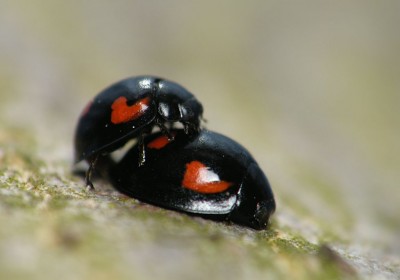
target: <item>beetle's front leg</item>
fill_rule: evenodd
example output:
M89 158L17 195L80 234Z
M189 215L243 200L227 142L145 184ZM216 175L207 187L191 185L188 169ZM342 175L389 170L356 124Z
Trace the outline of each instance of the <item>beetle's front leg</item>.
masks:
M93 190L95 189L93 184L91 180L92 175L94 170L96 166L96 163L98 159L99 155L95 155L95 156L90 158L89 161L89 167L87 171L86 172L85 178L86 186L89 190Z
M145 154L144 137L144 133L141 133L138 138L138 146L139 152L138 165L139 167L144 165L145 161Z
M171 133L169 129L157 118L155 122L156 125L160 128L161 132L165 135L167 135L169 141L175 140L174 139L174 135L172 134Z

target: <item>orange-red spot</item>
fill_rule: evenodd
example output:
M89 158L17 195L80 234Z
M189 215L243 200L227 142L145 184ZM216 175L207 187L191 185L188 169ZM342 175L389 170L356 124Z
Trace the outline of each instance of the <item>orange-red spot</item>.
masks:
M114 124L118 124L127 122L135 119L143 115L146 110L149 106L150 102L150 98L148 97L142 99L130 106L127 105L127 98L122 96L114 101L111 107L112 108L111 121Z
M186 171L182 183L183 187L201 193L205 193L209 194L222 192L229 188L232 184L232 183L224 181L219 180L219 176L202 163L198 161L192 161L186 165Z
M169 139L167 135L162 135L164 136L161 136L148 143L147 146L149 148L156 149L160 149L164 148L167 144L169 144L171 140ZM172 136L175 136L176 133L174 132L172 132Z

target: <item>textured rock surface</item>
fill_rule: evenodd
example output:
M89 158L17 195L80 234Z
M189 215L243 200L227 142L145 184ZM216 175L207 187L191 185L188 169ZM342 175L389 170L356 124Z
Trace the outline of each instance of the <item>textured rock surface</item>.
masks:
M150 2L146 1L83 1L14 1L0 5L0 279L107 279L111 278L130 279L258 279L272 277L277 279L400 278L400 201L398 165L400 134L399 99L400 47L398 3L369 1L331 4L310 2L306 5L268 1L253 1L232 5L230 1L187 3L183 1ZM138 74L154 74L177 81L192 91L203 102L208 128L227 134L248 148L266 172L276 195L278 207L269 230L256 232L241 227L208 221L142 204L117 193L105 182L96 182L97 192L87 192L83 187L83 180L71 174L73 133L76 120L85 103L96 93L118 79Z

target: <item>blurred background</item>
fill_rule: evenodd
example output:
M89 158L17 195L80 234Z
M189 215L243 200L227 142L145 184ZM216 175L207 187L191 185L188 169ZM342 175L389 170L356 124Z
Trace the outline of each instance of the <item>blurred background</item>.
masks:
M333 242L351 252L364 252L376 257L400 255L400 193L399 189L400 125L399 107L400 103L400 1L338 1L329 3L318 1L182 1L106 1L102 0L72 1L39 0L35 1L0 1L0 130L21 129L36 140L38 156L46 161L63 161L68 167L72 161L72 140L78 115L89 99L113 82L133 75L152 74L176 81L194 93L204 105L208 128L232 137L250 150L267 174L276 196L278 208L273 222L282 229L288 228L312 242ZM16 145L25 139L13 139Z

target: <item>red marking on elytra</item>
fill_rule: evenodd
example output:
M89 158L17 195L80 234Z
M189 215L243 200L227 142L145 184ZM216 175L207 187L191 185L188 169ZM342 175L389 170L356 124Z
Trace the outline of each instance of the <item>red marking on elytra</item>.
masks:
M127 98L122 96L114 101L111 107L112 108L111 119L112 124L118 124L127 122L135 119L143 115L146 110L149 106L150 102L150 98L148 97L142 99L130 106L127 105Z
M159 137L148 143L147 146L148 148L157 149L161 149L163 148L172 141L172 139L170 140L167 135L163 135ZM172 136L175 136L176 133L175 132L171 132Z
M223 192L230 187L232 183L224 181L219 180L218 175L211 170L204 164L198 161L193 161L186 164L186 169L182 183L183 187L201 193L205 193L210 194Z

